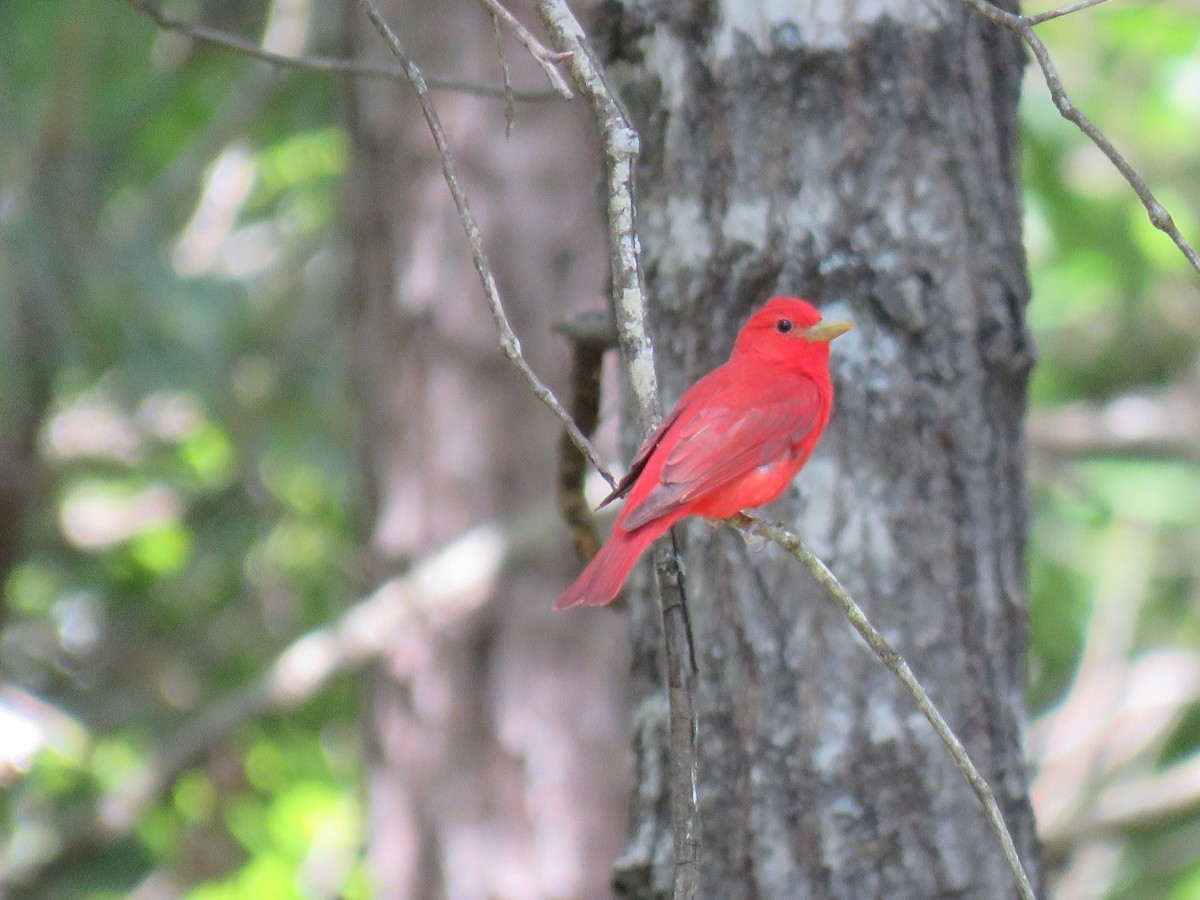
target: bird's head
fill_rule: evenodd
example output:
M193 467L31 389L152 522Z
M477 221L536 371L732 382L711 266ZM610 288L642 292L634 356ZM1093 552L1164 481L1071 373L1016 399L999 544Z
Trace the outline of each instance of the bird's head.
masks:
M828 363L829 342L855 327L851 323L839 321L827 322L822 320L819 310L802 299L781 296L772 299L750 317L739 333L734 346L734 354L746 353L790 364L809 363L820 366Z

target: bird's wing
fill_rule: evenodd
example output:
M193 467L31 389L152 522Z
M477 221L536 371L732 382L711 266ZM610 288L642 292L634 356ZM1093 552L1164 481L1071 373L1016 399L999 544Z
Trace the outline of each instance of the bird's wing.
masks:
M667 454L653 489L626 515L621 527L630 531L675 510L698 497L783 457L817 423L822 401L818 386L809 379L791 379L757 386L752 393L728 392L729 400L693 404L670 422L669 437L665 430L641 462L643 470L651 454L661 446Z
M620 480L610 494L605 497L597 507L598 511L615 500L626 496L635 484L651 455L669 429L686 409L688 396L686 393L675 408L660 424L640 448L631 463L628 471Z

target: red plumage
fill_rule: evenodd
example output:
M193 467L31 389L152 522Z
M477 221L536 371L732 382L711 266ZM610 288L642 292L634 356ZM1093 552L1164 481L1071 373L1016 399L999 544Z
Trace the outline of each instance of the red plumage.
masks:
M822 434L832 409L833 393L828 370L829 341L853 327L846 323L824 323L815 307L797 298L775 297L753 315L739 332L729 360L694 384L637 453L628 473L602 505L623 496L627 498L610 538L579 577L553 605L556 610L578 605L600 606L613 601L637 559L650 543L679 520L692 514L719 520L778 498L805 463Z

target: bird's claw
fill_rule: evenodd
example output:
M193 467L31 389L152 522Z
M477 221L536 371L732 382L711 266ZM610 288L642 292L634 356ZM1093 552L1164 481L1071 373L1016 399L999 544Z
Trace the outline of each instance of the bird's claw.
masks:
M768 543L768 539L748 529L736 529L743 539L748 549L752 552L761 552Z

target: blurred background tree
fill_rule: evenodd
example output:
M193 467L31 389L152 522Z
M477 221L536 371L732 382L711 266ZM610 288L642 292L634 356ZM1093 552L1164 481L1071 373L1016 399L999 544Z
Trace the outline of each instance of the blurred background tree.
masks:
M116 0L6 0L0 17L0 525L3 631L0 641L0 877L12 896L367 897L372 870L402 896L457 871L451 895L601 896L625 826L624 634L618 616L551 618L546 609L574 565L549 506L556 425L501 363L427 138L398 87L272 69L160 30ZM1197 279L1102 156L1056 113L1035 73L1024 89L1026 230L1034 292L1028 316L1040 342L1029 440L1035 504L1032 544L1031 754L1049 887L1060 897L1200 898L1200 356ZM440 101L529 356L557 388L565 384L566 353L548 326L568 311L602 305L604 252L597 224L588 126L576 104L518 104L513 139L504 141L504 101L443 92ZM1109 4L1040 26L1074 98L1130 157L1194 241L1200 234L1200 22L1185 3ZM498 540L504 565L453 613L427 612L364 680L352 629L320 631L383 584L402 589L411 567L481 525ZM385 58L352 4L207 0L171 10L288 52ZM499 83L492 24L472 0L457 4L394 4L386 10L431 72ZM408 739L413 767L406 784L371 777L378 742ZM370 853L375 813L389 803L410 855ZM422 744L415 722L450 716L455 745ZM538 71L507 38L514 81L539 87ZM412 442L434 442L437 471L412 468ZM371 171L376 193L349 192L350 165ZM535 744L585 755L533 761ZM405 266L372 280L355 262ZM393 297L362 289L388 280L399 286ZM393 718L365 715L384 697ZM374 426L412 420L400 433Z

